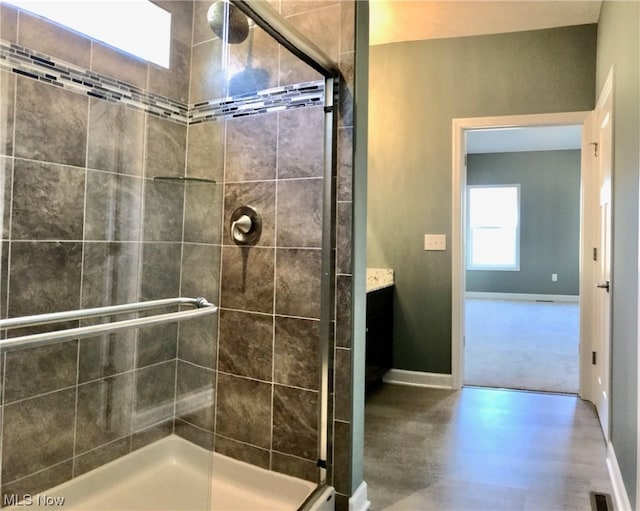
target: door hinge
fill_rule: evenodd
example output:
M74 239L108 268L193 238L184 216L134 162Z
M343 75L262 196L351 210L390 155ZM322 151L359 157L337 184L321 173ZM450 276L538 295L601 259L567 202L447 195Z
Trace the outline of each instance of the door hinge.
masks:
M327 464L326 460L320 459L318 459L317 462L317 467L325 469L327 468Z
M594 247L593 250L593 261L597 261L598 260L597 255L597 247Z
M597 157L599 156L598 149L599 146L597 142L592 142L588 144L591 145L594 147L594 156Z
M596 365L597 361L597 355L595 351L593 351L592 354L592 365Z

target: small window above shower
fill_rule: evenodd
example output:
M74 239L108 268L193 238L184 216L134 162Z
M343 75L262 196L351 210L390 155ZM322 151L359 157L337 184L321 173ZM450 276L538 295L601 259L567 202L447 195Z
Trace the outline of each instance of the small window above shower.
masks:
M130 0L119 2L95 1L73 2L51 2L40 0L5 0L5 2L35 14L147 61L169 69L171 37L171 14L148 0ZM141 26L144 26L144 37L141 37Z

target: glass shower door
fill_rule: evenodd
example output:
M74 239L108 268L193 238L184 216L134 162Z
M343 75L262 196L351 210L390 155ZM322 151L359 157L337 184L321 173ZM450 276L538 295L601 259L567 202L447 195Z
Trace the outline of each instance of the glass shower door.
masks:
M187 145L191 60L194 44L194 2L163 3L172 15L171 63L168 69L135 58L6 3L0 3L2 68L0 72L0 217L3 225L0 249L0 321L28 316L202 296L218 304L217 272L219 255L215 234L219 229L221 201L211 174L223 144L211 131L194 129ZM5 507L30 505L31 510L64 503L64 509L168 509L210 509L216 321L216 314L110 331L113 322L146 320L167 314L203 311L197 303L174 302L150 309L121 311L107 316L77 316L58 322L2 330L0 348L2 379L2 499ZM78 336L20 346L10 345L17 337L72 330ZM196 165L196 154L201 150L209 153ZM90 336L75 329L95 328ZM208 145L197 144L200 136Z

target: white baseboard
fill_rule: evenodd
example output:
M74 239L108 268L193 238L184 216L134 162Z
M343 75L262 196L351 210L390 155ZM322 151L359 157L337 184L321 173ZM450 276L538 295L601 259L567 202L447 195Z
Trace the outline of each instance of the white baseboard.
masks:
M548 301L574 303L579 303L579 295L562 295L540 294L512 293L475 292L467 291L465 294L465 298L482 299L510 300L533 301Z
M413 371L397 369L391 369L384 374L382 379L384 383L412 386L433 388L442 389L452 389L452 374L447 374L433 373Z
M354 493L349 499L349 511L367 511L369 508L371 503L367 498L367 485L365 481L363 481Z
M633 511L630 502L622 477L619 466L612 443L609 441L607 452L607 465L609 474L613 489L613 496L615 501L614 506L617 511Z

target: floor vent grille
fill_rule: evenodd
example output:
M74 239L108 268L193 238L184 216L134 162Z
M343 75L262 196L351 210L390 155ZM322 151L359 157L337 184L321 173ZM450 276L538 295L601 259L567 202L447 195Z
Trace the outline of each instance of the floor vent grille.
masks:
M591 506L592 511L614 511L612 500L610 494L601 493L595 492L590 492L590 496Z

